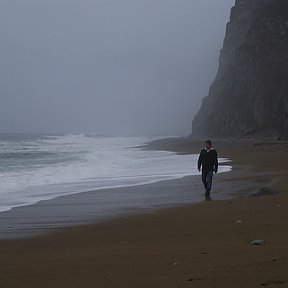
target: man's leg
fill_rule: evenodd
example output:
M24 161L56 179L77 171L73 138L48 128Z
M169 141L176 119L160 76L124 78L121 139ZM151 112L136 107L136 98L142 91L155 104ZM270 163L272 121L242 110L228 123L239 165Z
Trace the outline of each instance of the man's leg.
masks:
M208 196L209 198L211 190L212 186L213 175L213 171L209 171L207 174L206 179L206 196Z
M202 169L202 181L205 188L206 191L207 189L207 171L203 171Z

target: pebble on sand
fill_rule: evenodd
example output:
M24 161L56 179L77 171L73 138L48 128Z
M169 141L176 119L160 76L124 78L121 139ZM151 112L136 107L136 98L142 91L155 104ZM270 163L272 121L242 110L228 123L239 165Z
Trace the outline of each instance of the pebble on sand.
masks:
M244 222L241 220L236 220L235 223L238 224L240 224Z
M254 240L250 242L250 244L255 245L262 245L266 242L263 240Z

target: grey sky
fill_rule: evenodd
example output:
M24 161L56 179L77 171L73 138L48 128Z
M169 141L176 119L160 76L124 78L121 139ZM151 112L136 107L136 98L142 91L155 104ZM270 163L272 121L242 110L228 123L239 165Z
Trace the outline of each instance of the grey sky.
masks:
M201 98L205 96L217 70L219 51L223 42L225 28L234 0L0 0L0 95L1 99L0 112L0 132L65 132L69 133L88 132L104 133L127 132L166 134L189 134L191 127L191 122L200 105Z

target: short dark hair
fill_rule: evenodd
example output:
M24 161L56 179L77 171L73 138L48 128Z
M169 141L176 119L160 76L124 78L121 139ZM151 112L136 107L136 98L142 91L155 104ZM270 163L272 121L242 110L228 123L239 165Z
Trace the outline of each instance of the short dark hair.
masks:
M212 146L212 141L210 140L206 140L205 143L211 146Z

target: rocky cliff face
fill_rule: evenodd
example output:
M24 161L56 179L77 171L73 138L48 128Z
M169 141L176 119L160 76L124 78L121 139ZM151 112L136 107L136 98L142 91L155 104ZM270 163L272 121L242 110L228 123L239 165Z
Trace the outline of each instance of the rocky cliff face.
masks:
M275 138L288 138L288 0L237 0L231 11L231 16L228 24L223 48L220 55L219 68L216 78L209 91L209 95L203 99L202 107L193 120L192 135L198 137L226 137L257 136Z

